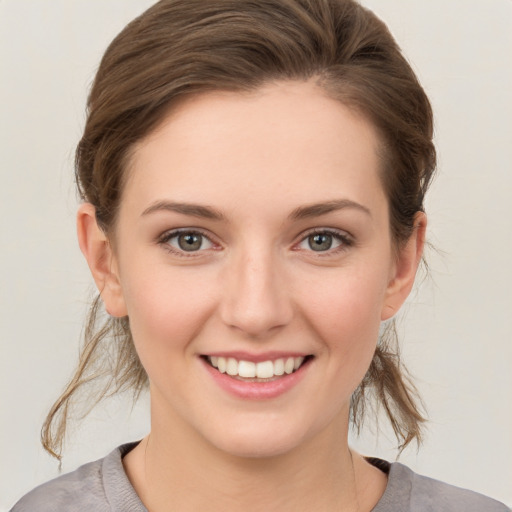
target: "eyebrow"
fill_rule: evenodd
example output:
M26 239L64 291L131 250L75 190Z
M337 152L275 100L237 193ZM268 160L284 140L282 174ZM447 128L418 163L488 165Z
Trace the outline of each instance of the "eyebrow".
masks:
M300 220L324 215L331 212L349 208L358 210L370 216L371 218L371 211L366 207L358 203L348 199L340 199L338 200L333 200L325 202L313 204L297 208L293 210L289 217L292 220Z
M214 208L211 207L188 203L164 201L158 201L143 211L142 216L148 215L160 211L169 211L196 217L219 221L225 220L225 216L220 212Z
M142 217L160 211L169 211L201 218L218 221L226 220L225 216L219 211L212 207L188 203L166 201L162 200L156 202L143 211ZM356 202L346 199L340 199L299 207L293 210L289 216L289 220L301 220L321 216L336 211L348 208L361 211L371 217L371 213L368 208Z

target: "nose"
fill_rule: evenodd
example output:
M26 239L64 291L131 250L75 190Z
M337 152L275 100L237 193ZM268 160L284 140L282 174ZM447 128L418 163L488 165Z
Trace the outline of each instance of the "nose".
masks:
M293 309L290 295L289 285L283 271L272 256L271 251L262 251L258 254L248 251L238 255L233 255L233 259L226 270L220 312L223 322L232 328L237 329L250 338L265 338L289 323L293 315Z

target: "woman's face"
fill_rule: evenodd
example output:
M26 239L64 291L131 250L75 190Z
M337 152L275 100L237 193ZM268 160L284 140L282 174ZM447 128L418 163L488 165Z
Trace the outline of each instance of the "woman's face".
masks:
M362 117L326 96L314 84L288 82L269 85L251 94L221 92L202 95L181 103L155 132L137 145L132 159L116 226L112 279L119 279L119 290L103 294L108 310L114 315L128 315L136 348L150 379L153 427L185 435L235 455L268 456L287 452L301 444L347 427L350 396L363 378L373 356L381 321L391 316L404 299L402 263L393 256L387 201L379 178L378 138L373 126Z

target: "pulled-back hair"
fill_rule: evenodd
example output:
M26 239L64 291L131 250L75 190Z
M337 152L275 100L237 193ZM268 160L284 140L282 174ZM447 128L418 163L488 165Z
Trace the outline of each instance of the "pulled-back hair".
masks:
M99 226L110 236L114 230L132 147L160 124L172 106L186 97L212 91L252 91L269 82L286 80L305 81L313 78L329 96L358 111L377 127L381 140L381 179L389 203L391 235L398 248L412 235L415 213L423 210L424 196L435 168L435 150L432 142L433 122L430 104L414 73L385 25L371 12L352 0L162 0L126 26L105 51L88 99L86 127L76 150L76 181L81 199L94 205ZM65 391L50 411L42 430L42 444L51 453L60 458L67 419L76 394L87 384L107 378L96 399L130 388L137 396L147 385L147 376L136 354L127 318L112 318L105 316L99 295L90 309L78 369ZM402 449L414 439L420 441L423 418L418 406L419 398L400 361L395 337L382 336L367 374L352 397L351 420L359 429L369 398L376 399L384 408Z

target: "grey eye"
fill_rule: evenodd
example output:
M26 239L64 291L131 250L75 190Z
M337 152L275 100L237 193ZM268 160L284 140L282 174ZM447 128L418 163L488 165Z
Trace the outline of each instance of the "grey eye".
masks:
M303 238L298 247L303 250L317 252L317 253L324 252L334 253L337 250L352 245L348 236L343 233L332 232L328 230L324 231L319 230L311 233Z
M317 234L312 235L307 238L309 247L314 251L325 251L331 249L333 242L333 236L327 233Z
M178 236L178 244L181 249L185 251L195 251L201 249L202 240L202 236L197 234L189 233L187 234L182 234Z
M187 252L193 252L201 250L208 249L212 247L212 243L205 236L200 233L194 232L183 232L175 235L168 239L168 243L173 247L182 251Z

